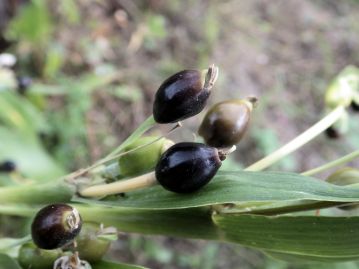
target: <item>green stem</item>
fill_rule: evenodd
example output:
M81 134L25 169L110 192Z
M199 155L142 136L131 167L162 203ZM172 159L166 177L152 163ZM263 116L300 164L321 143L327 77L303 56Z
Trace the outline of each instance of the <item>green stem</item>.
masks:
M0 207L0 215L16 216L21 217L31 217L41 208L37 206L32 206L20 204L1 204Z
M339 106L336 108L322 119L304 132L274 152L269 155L246 168L243 170L250 171L260 171L272 165L291 153L304 145L313 139L332 125L342 116L345 111L344 106Z
M107 159L115 155L120 152L127 146L130 144L148 130L153 127L156 123L154 120L153 116L152 115L144 121L138 128L138 129L133 132L124 142L109 154L103 159Z
M65 202L70 201L73 196L76 192L75 186L65 182L61 181L54 182L43 184L33 184L16 186L2 187L0 189L0 204L9 203L18 203L39 204L59 202Z
M22 245L30 241L31 241L31 235L28 235L22 238L6 238L0 239L0 252L4 250L7 251L12 248L15 247Z
M113 182L113 183L98 185L87 187L79 191L79 194L84 197L96 197L103 196L125 192L140 189L154 185L157 183L156 177L154 172L149 172L149 173L136 177L130 179Z
M146 146L146 145L139 146L138 148L125 152L121 152L122 150L133 142L151 128L156 124L155 119L154 121L153 115L151 115L119 146L105 157L101 159L87 168L81 169L65 176L64 179L73 179L82 175L102 165L120 157L121 156L126 154L130 152ZM157 138L156 141L151 142L153 143L157 141Z
M301 174L305 176L310 176L321 172L340 165L344 164L353 160L359 157L359 150L357 150L338 159L331 162L325 164L316 168L306 171L302 173Z

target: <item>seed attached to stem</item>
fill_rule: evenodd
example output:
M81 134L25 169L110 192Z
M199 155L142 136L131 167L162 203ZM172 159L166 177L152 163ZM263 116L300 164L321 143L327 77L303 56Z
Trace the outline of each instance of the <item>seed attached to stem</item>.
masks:
M161 157L156 167L156 177L158 182L167 190L178 193L188 193L196 191L208 183L214 176L221 165L221 161L225 159L225 155L220 152L215 148L203 144L197 143L184 142L176 144L167 150Z
M2 172L6 173L10 173L16 170L16 164L12 161L8 161L10 160L2 162L0 164L0 173Z
M24 76L19 76L21 77L17 77L18 88L18 92L23 95L25 94L27 90L32 84L32 79L30 77Z
M137 177L108 184L90 186L79 191L79 195L87 197L94 197L126 192L151 186L159 183L167 190L178 193L187 193L196 191L208 183L214 176L221 165L221 161L225 159L227 155L235 150L235 145L228 149L218 149L199 143L185 142L176 144L163 153L156 167L155 172L151 172Z
M218 68L213 65L203 72L196 70L184 70L177 73L165 80L156 92L153 108L153 116L157 123L173 123L193 116L201 112L205 106L211 90L218 76Z
M350 105L351 109L355 112L359 112L359 102L357 102L353 100Z
M202 136L206 144L216 147L229 147L236 144L241 140L247 129L249 122L252 110L258 99L254 97L250 97L245 99L228 100L214 105L207 113L204 118L198 131L199 135Z
M79 234L82 225L82 221L78 211L74 208L68 205L64 204L53 204L45 207L40 210L35 217L32 223L31 230L32 234L32 238L34 242L39 248L46 249L55 249L61 247L70 242Z

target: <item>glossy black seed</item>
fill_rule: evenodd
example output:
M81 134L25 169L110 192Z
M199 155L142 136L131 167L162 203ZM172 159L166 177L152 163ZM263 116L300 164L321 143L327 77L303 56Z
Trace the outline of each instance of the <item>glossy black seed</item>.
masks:
M248 101L238 100L228 100L214 105L206 114L202 122L198 132L200 136L202 136L206 144L216 147L229 147L238 143L242 138L247 129L250 119L251 109L249 106Z
M82 223L81 217L76 209L68 205L64 204L53 204L45 207L40 210L35 217L32 223L31 230L32 234L32 238L34 242L39 248L46 249L55 249L61 247L70 242L78 235L81 229Z
M16 164L12 161L5 161L1 163L0 164L0 172L8 173L12 172L16 170Z
M350 105L351 109L355 112L359 112L359 103L357 103L354 101L352 101Z
M341 137L341 135L339 131L335 128L332 126L328 128L325 131L326 136L330 139L337 139Z
M208 183L214 176L221 165L221 160L223 160L224 156L220 157L217 149L203 144L198 143L183 142L174 145L167 150L161 157L157 165L155 170L157 181L167 190L178 193L188 193L196 191Z
M25 94L26 90L30 87L32 83L32 79L30 77L24 76L20 76L22 77L17 77L18 88L18 92L21 94Z
M163 82L156 93L153 108L153 116L157 123L171 123L185 119L195 115L202 111L210 94L209 90L203 88L204 84L204 80L200 71L196 70L184 70L173 75Z

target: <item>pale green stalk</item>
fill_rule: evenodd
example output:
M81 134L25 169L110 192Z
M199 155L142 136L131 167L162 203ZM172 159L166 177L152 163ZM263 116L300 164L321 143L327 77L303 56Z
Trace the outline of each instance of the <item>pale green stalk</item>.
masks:
M305 176L310 176L321 172L340 165L347 163L359 157L359 150L357 150L338 159L331 162L325 164L316 168L306 171L302 173L301 174Z
M339 106L336 108L322 119L304 132L274 152L262 159L244 169L246 171L261 171L277 162L286 156L293 152L307 143L331 126L342 116L345 111L344 106Z

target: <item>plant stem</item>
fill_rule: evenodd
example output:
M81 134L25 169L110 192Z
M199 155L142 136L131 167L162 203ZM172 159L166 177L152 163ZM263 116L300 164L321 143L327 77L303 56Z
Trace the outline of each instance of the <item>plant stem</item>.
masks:
M283 158L297 149L301 147L313 139L332 125L342 116L345 111L343 106L339 106L332 111L322 119L304 132L274 152L253 164L243 170L248 171L260 171L272 165Z
M83 169L78 170L72 173L71 173L64 177L65 179L70 180L78 177L88 172L97 168L102 165L111 161L117 159L122 156L135 151L146 147L164 138L176 129L183 125L179 122L170 129L167 134L163 135L144 145L139 146L130 150L124 152L120 152L129 145L155 124L153 116L151 116L131 135L117 148L107 156L88 167ZM152 124L149 126L147 125Z
M40 208L37 206L32 206L21 204L1 204L0 207L0 214L3 215L15 216L24 217L32 217Z
M31 241L31 235L28 235L22 238L8 238L0 239L0 252L2 252L2 250L9 251L11 248L22 245L30 241Z
M70 201L72 197L76 192L75 186L69 183L60 181L61 182L54 182L43 184L32 184L16 186L2 187L0 189L0 203L18 203L39 204L57 202L63 202Z
M83 189L79 192L80 195L86 197L95 197L121 193L143 188L157 184L157 182L154 171L146 174L133 178L126 180L119 181L108 184L97 185L88 187Z
M359 157L359 150L357 150L340 158L331 162L325 164L316 168L306 171L300 174L307 176L310 176L326 170L340 165L344 164L353 160Z

